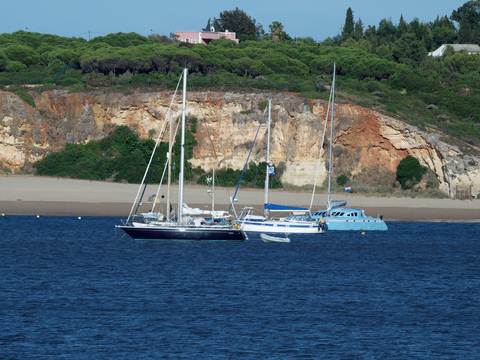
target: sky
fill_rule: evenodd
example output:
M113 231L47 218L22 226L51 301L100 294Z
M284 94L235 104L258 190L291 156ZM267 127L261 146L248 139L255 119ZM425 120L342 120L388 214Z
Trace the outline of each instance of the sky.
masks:
M424 21L431 21L438 15L450 15L452 11L462 5L466 0L319 0L244 0L240 1L226 0L183 0L179 1L149 0L13 0L0 0L0 33L22 30L79 37L98 36L114 32L135 32L145 35L156 33L168 35L170 32L199 30L206 25L208 18L216 16L223 10L238 7L245 11L263 25L266 31L271 22L275 20L282 22L287 33L294 37L311 37L319 41L340 33L345 17L346 10L350 5L354 12L355 19L361 18L365 25L376 25L383 17L397 22L402 13L407 21L416 17Z

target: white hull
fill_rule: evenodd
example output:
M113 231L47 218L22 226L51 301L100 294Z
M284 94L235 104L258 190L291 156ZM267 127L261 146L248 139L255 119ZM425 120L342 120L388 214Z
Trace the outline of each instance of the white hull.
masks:
M284 234L316 234L323 233L323 231L316 223L302 222L277 221L273 220L268 220L261 222L253 222L245 221L240 223L241 229L246 232L250 232Z
M278 243L290 243L290 239L288 237L284 237L284 238L270 236L266 234L261 234L260 236L263 242L271 243L269 242Z

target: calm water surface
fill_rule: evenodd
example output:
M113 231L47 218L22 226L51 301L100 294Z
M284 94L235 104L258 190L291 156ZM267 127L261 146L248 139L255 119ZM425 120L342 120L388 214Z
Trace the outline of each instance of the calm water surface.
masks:
M211 243L134 241L114 231L113 226L119 220L111 218L57 218L8 217L0 221L0 359L63 358L87 359L102 358L127 359L168 357L175 358L364 358L368 359L403 358L480 359L480 224L391 223L389 233L328 233L319 240L305 239L286 244L265 244L259 241L239 243Z

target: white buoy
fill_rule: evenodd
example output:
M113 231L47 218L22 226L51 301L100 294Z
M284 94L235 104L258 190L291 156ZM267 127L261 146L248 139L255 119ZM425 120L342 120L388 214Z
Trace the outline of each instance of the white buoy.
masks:
M361 234L362 235L366 235L366 232L362 231Z
M83 218L80 216L79 215L77 219L80 220Z
M41 217L40 216L38 213L36 216L37 219Z
M6 216L5 213L1 213L1 216L4 217Z

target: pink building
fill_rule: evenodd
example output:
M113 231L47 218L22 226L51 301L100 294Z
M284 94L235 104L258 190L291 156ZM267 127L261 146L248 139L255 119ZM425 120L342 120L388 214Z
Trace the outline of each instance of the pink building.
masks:
M207 31L195 32L175 32L178 41L187 43L198 44L207 44L213 40L225 39L233 41L237 43L240 41L236 37L236 32L230 32L227 30L224 32Z

